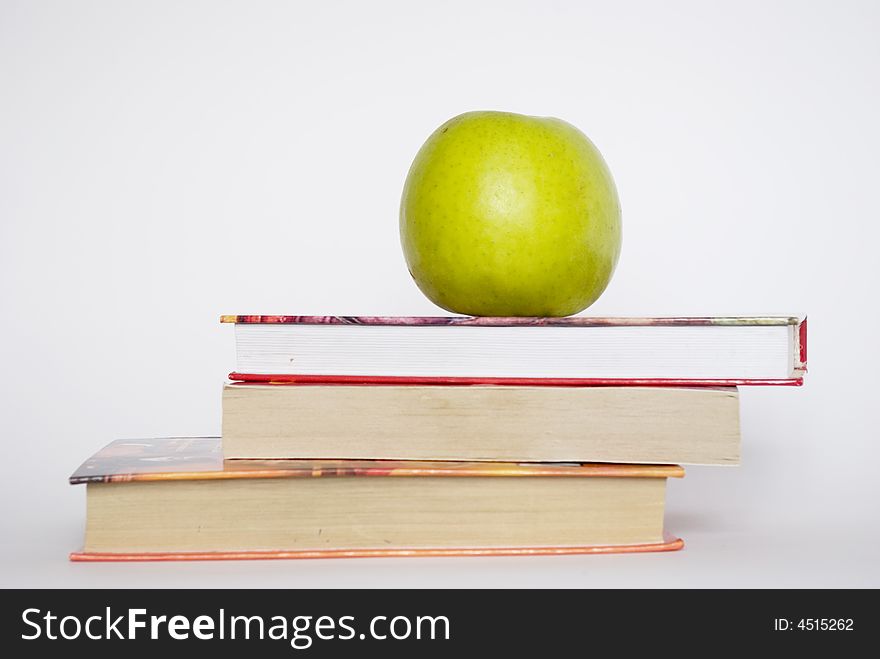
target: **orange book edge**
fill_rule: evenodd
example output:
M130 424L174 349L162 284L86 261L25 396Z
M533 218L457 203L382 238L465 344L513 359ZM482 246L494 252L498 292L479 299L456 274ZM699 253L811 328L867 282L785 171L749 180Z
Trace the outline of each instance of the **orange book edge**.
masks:
M627 545L546 547L504 548L436 548L316 550L204 552L165 552L117 553L73 552L68 556L72 562L148 562L181 561L252 560L356 558L460 557L567 555L666 552L681 550L685 544L682 539L667 535L662 542Z

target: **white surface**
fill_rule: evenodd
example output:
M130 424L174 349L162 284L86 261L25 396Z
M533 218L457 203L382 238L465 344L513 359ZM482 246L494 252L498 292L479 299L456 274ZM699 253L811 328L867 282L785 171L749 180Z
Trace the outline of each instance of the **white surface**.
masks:
M589 327L477 327L269 324L237 324L235 329L237 353L236 372L248 374L285 374L465 377L656 378L733 379L756 378L782 379L792 377L795 347L793 326Z
M877 311L880 123L880 5L874 2L446 3L428 9L413 3L152 2L5 2L0 5L0 268L4 354L0 424L4 439L0 586L210 586L558 586L880 586L875 366ZM810 314L810 370L805 387L743 391L743 468L694 469L669 492L669 527L688 541L685 551L672 555L466 560L417 560L141 565L71 565L65 555L81 543L85 493L65 479L85 457L114 437L215 434L219 431L221 381L234 364L232 328L218 325L219 313L437 314L409 278L398 244L397 207L405 173L422 140L449 116L479 107L555 115L580 126L601 149L617 181L624 212L624 246L615 277L592 315L727 314L802 311Z

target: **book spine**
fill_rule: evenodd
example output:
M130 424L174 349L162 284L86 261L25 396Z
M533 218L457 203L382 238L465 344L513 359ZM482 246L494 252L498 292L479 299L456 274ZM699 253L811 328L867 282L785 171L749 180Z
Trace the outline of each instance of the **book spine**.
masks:
M799 364L796 372L802 373L807 371L807 318L804 318L800 323L798 327L797 338L798 336L798 352Z

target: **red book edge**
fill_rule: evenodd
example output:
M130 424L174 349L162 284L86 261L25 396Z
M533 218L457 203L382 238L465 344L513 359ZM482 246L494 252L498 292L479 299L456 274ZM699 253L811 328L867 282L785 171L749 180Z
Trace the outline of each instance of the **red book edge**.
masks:
M798 325L797 337L799 353L799 363L796 367L796 372L807 372L807 319L805 316Z
M803 376L781 379L706 379L622 378L514 378L409 376L326 375L256 374L232 372L228 376L231 381L284 385L452 385L481 385L581 387L610 386L678 387L695 386L720 387L758 385L769 386L802 386Z
M427 548L405 549L374 549L263 551L197 552L98 553L92 552L72 552L68 558L74 562L144 562L183 561L254 560L353 558L461 557L565 555L664 552L681 550L684 545L683 540L667 534L662 542L627 545L554 547L492 548Z

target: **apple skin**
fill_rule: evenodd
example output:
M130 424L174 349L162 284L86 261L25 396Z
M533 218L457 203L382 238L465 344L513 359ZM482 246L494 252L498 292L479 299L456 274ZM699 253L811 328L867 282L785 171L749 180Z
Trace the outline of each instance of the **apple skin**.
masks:
M403 190L400 212L400 237L408 268L421 291L438 306L455 313L483 316L564 316L577 313L593 303L608 285L619 256L622 235L620 206L613 178L599 151L581 131L562 120L492 111L477 111L456 116L439 127L422 146L410 168Z

